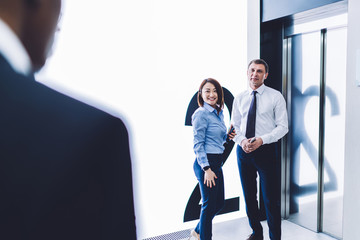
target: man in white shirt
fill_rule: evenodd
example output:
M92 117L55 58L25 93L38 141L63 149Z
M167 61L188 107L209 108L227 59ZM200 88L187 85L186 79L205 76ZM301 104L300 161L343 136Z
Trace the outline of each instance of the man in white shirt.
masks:
M89 240L108 239L123 239L136 240L135 218L133 199L131 162L127 129L121 120L109 114L53 90L34 80L33 74L45 64L57 27L61 6L61 0L0 0L0 239L13 240L60 240L85 239Z
M250 89L239 94L235 99L233 104L232 119L232 123L235 128L236 136L233 140L238 144L237 148L238 164L239 170L246 206L249 223L253 231L248 240L263 240L263 231L260 221L260 212L258 207L257 194L257 172L260 177L261 188L264 201L269 231L270 239L275 240L281 240L280 188L280 184L279 168L276 142L283 137L288 131L288 122L286 106L284 98L280 92L264 85L264 81L268 76L269 69L267 63L261 59L256 59L249 63L247 73Z

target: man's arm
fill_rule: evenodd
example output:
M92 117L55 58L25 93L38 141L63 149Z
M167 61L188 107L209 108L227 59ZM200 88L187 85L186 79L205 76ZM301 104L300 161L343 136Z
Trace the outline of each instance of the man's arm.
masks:
M242 116L240 110L240 105L239 107L240 102L238 97L236 97L233 103L231 118L231 123L235 129L236 136L234 137L233 141L238 144L241 145L241 142L246 138L241 131L241 122Z
M274 101L274 109L273 107L274 115L274 122L276 127L269 133L262 136L259 136L263 139L263 144L267 144L271 143L276 142L284 136L288 131L288 118L287 114L286 103L284 98L280 92L279 93Z

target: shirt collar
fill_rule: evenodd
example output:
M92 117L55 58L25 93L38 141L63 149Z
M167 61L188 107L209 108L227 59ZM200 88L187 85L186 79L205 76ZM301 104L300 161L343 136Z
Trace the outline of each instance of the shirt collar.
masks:
M256 91L258 92L256 93L262 94L264 92L265 88L265 84L262 84L260 87L255 90ZM254 90L250 88L248 88L248 92L250 96Z
M30 75L32 66L30 58L27 52L19 39L16 35L4 21L0 17L0 34L1 38L0 45L0 52L9 63L15 71L21 74L26 75Z
M210 112L216 111L217 110L208 104L209 103L204 102L204 103L203 107Z

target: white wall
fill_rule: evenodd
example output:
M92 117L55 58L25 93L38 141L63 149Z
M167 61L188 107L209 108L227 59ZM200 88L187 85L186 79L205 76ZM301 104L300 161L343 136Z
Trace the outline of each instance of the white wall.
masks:
M247 62L250 62L252 60L260 57L260 0L247 0L248 4L247 11Z
M197 182L192 169L195 157L192 148L192 128L184 125L188 104L203 79L212 76L235 95L247 87L246 72L248 58L259 57L259 1L245 0L137 0L129 1L107 0L72 0L65 2L61 23L61 30L57 38L55 52L43 71L36 76L38 80L51 87L120 117L126 122L130 135L134 176L135 205L137 221L138 239L152 237L194 227L197 221L183 223L182 219L187 202ZM240 181L237 169L236 155L234 150L224 166L226 198L241 196L241 211L216 217L214 222L227 220L245 216L245 212ZM229 116L225 122L229 126ZM246 22L249 15L249 28Z
M360 35L359 27L360 17L359 13L360 9L360 1L356 0L348 0L348 41L347 60L346 105L345 157L344 202L343 233L343 240L352 240L359 239L360 231L359 225L360 213L360 179L359 175L360 171L360 142L359 138L360 132L360 87L356 84L356 77L360 83ZM359 55L358 59L355 58L357 54Z

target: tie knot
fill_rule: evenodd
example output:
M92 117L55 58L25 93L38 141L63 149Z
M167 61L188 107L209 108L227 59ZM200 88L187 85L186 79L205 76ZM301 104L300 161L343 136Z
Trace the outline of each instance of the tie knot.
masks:
M255 96L257 92L258 91L254 91L251 93Z

